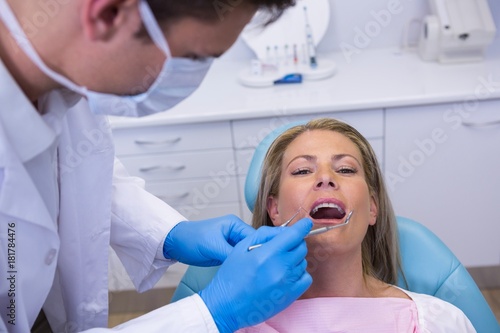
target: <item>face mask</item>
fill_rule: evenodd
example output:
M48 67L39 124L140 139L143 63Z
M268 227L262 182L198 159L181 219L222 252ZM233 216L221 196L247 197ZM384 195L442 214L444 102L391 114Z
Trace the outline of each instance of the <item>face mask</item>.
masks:
M142 20L150 36L158 48L164 52L167 58L159 75L147 91L138 95L128 96L121 96L91 91L86 88L77 85L48 67L39 56L29 41L12 11L5 0L0 0L0 18L8 28L18 44L35 65L48 76L65 87L86 97L92 112L96 114L135 117L145 116L167 110L173 107L193 93L201 84L212 63L213 59L209 58L199 61L183 58L173 58L165 38L149 6L146 1L140 1L139 8Z

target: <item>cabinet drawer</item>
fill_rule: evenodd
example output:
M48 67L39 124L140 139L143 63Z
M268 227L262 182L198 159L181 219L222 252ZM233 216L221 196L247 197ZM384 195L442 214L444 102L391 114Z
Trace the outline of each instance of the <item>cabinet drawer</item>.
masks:
M190 153L165 154L125 157L119 158L131 175L137 176L147 180L174 180L190 178L209 178L220 173L235 174L235 164L232 150L216 150Z
M238 192L237 179L226 174L224 175L219 174L209 179L197 180L176 181L164 182L148 182L145 189L170 205L181 205L202 206L209 205L214 203L229 202L237 200Z
M353 126L367 138L379 138L383 137L384 128L383 121L383 110L371 110L365 111L338 112L321 114L314 114L291 116L285 116L248 120L234 121L232 125L233 126L234 140L236 149L249 148L255 148L262 139L273 130L287 123L298 121L306 121L312 119L323 117L328 117L341 120Z
M195 124L164 126L155 126L135 128L114 129L113 133L116 149L116 154L121 156L126 155L184 151L191 150L199 150L219 148L228 148L232 147L231 131L229 122L215 122L207 124Z

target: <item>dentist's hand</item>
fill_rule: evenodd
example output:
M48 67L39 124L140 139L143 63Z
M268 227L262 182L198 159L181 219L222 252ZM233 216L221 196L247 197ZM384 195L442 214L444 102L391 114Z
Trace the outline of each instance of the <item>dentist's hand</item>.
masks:
M181 222L172 229L167 236L163 248L163 253L166 259L174 259L185 264L199 266L216 266L222 263L240 240L256 232L253 228L234 215L229 215L204 221L188 222Z
M307 290L312 282L312 278L306 271L307 263L305 259L307 249L304 238L312 227L312 221L308 219L303 219L292 226L285 228L261 227L252 235L239 242L206 288L199 293L211 313L220 332L224 333L233 332L240 328L258 324L281 312ZM249 246L263 243L261 247L248 251Z

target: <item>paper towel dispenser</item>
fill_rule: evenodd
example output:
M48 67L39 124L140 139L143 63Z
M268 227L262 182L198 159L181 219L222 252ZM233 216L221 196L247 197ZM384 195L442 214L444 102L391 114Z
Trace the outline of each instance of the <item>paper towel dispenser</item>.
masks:
M488 5L487 0L430 0L431 14L425 18L423 24L419 42L419 53L422 59L428 61L438 61L442 63L452 63L474 61L479 61L483 59L485 49L495 38L496 32L496 28Z

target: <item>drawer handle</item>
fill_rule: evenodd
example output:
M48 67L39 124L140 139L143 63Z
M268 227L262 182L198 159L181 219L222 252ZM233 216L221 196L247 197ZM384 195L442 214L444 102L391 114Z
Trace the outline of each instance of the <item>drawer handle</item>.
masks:
M493 126L500 125L500 120L492 120L494 121L489 121L481 123L468 122L462 121L462 124L467 127L475 128L479 128Z
M137 139L133 142L135 142L135 144L145 146L151 146L156 145L154 146L169 145L174 144L180 142L182 138L181 137L178 137L174 138L156 141L146 140Z
M159 196L157 197L164 201L168 203L170 201L177 199L183 199L189 196L190 193L188 192L183 192L185 193L171 195L169 196Z
M144 167L139 169L140 173L141 172L147 173L161 170L176 171L180 171L185 169L187 167L184 165L175 166L169 165L157 165L159 166Z

